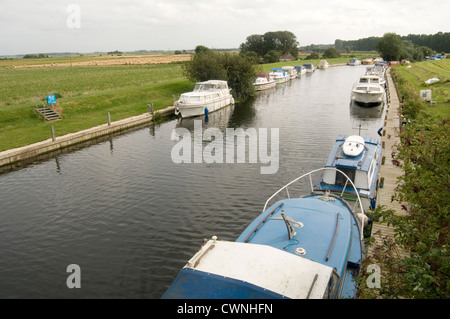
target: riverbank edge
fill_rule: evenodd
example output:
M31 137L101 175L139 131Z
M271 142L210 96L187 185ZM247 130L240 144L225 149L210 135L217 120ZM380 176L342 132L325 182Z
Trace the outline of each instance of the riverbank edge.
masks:
M397 86L390 73L390 68L386 72L386 78L388 85L388 101L381 140L382 144L382 154L384 159L380 168L380 186L378 190L377 201L377 206L382 206L386 209L392 209L396 215L406 215L400 202L392 200L398 186L398 178L405 173L400 166L394 164L393 160L394 158L392 154L396 153L401 142L400 136L402 115L402 106ZM384 237L395 238L395 231L393 227L389 226L382 222L374 221L372 227L372 236L375 240L375 244L370 246L368 253L369 257L374 254L377 245L382 245ZM401 256L408 256L408 252L400 251Z
M12 149L7 150L0 152L0 168L11 166L20 162L48 153L59 150L87 141L121 131L153 121L151 113L145 113L140 115L130 117L113 122L110 123L112 125L104 124L58 137L54 140L50 138L46 140ZM174 111L174 106L168 106L166 108L154 111L155 113L166 114ZM331 63L328 67L339 67L349 65L346 63Z
M55 138L56 139L50 138L46 140L32 144L0 152L0 167L11 166L19 162L26 160L51 152L58 150L107 135L125 130L137 126L151 122L153 118L152 113L145 113L140 115L130 117L113 122L104 124L80 131ZM174 112L174 106L168 106L166 108L154 111L154 114L159 114L163 115Z

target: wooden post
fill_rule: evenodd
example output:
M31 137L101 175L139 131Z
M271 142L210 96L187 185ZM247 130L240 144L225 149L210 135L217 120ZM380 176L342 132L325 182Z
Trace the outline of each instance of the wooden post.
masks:
M51 128L52 140L54 142L56 140L54 127L52 124Z
M111 126L111 121L110 112L107 112L107 118L108 126Z
M152 101L149 105L148 103L148 108L149 112L153 117L154 113L154 108L153 103Z

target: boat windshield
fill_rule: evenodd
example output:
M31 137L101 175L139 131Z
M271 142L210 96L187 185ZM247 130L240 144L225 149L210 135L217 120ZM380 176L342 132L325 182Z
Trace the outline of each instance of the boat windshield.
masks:
M214 83L199 83L195 85L194 90L194 91L198 92L199 91L211 91L215 90L224 89L226 88L225 85Z

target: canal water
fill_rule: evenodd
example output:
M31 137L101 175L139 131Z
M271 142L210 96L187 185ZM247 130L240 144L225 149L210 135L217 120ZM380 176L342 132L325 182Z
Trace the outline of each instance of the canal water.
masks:
M261 174L262 162L228 163L174 163L171 153L178 141L170 139L175 129L184 128L194 133L195 119L174 119L157 126L150 125L68 153L58 155L20 169L0 174L0 298L160 298L183 265L199 249L204 239L216 235L219 239L234 240L261 211L265 201L270 195L292 179L313 169L322 168L338 134L360 134L377 138L384 119L384 107L366 109L350 104L351 87L365 71L365 66L352 67L343 66L321 70L259 94L251 103L235 105L211 114L207 120L200 116L202 129L218 128L223 132L228 128L279 129L279 165L276 174ZM74 263L80 267L81 288L68 289L67 280L73 273L66 268Z

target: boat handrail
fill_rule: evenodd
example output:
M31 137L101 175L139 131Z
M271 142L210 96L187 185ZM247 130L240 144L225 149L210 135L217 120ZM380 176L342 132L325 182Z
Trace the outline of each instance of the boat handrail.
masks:
M296 178L282 187L266 200L263 210L263 212L266 211L268 203L277 195L285 189L288 195L288 198L291 198L288 189L289 186L305 177L309 176L309 179L311 187L311 193L314 193L314 188L311 176L313 174L320 171L333 170L342 174L346 179L346 186L349 181L354 190L358 200L356 201L355 206L352 211L354 214L354 210L358 202L361 210L361 239L363 239L364 222L365 216L364 210L360 196L358 191L355 185L351 179L342 171L336 168L332 167L326 167L313 170Z

